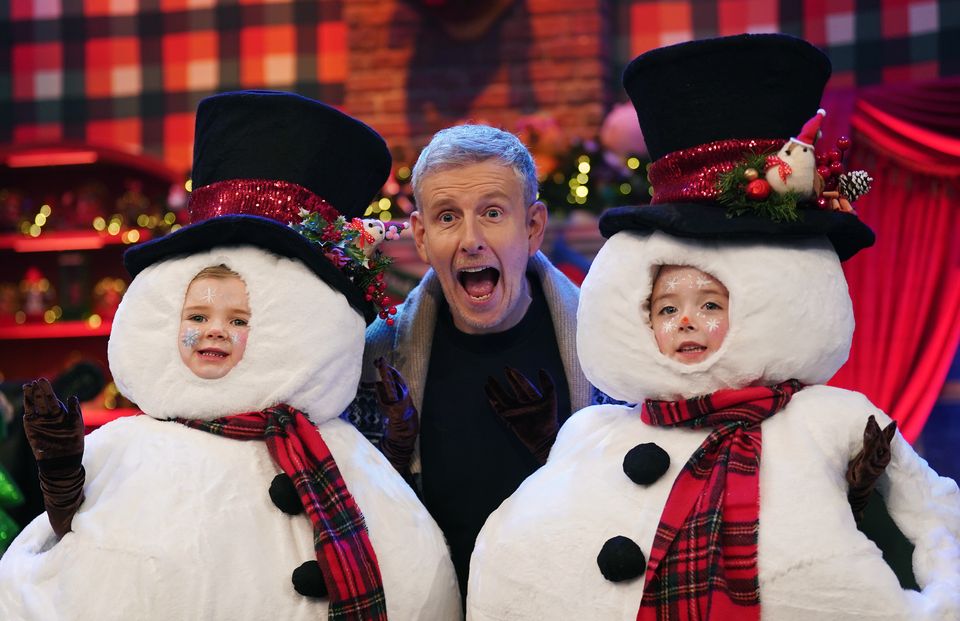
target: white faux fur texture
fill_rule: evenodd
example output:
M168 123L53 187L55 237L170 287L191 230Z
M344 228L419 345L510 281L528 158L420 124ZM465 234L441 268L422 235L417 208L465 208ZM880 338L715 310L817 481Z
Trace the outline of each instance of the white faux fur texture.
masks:
M673 400L706 394L724 388L737 388L755 383L770 384L794 378L808 384L824 383L842 366L848 355L854 327L852 307L839 260L826 238L786 243L739 243L684 239L657 232L645 235L622 231L610 238L599 252L582 286L578 316L577 348L587 380L612 397L634 403L648 398ZM730 292L730 328L722 347L712 356L696 365L684 365L660 353L651 329L647 304L657 267L669 264L693 266L720 279Z
M305 411L316 424L337 417L354 397L360 376L364 336L364 321L343 296L321 281L301 263L252 247L222 248L161 262L144 270L133 280L116 314L108 347L109 366L120 392L157 420L175 417L206 420L232 414L263 409L283 402ZM244 358L223 378L208 380L197 377L183 364L178 351L179 322L185 294L190 281L202 268L223 263L241 275L246 285L251 309L250 333Z

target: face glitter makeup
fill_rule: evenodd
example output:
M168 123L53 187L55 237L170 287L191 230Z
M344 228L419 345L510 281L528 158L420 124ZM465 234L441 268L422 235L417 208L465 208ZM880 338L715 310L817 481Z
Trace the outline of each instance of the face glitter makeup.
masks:
M200 330L196 328L189 328L182 334L181 341L184 346L188 348L192 348L195 347L199 340Z

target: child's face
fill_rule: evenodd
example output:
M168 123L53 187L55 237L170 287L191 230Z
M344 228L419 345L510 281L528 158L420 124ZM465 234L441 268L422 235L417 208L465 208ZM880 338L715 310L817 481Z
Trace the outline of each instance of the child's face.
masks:
M179 349L182 360L196 376L206 379L218 379L225 376L243 357L247 341L251 315L245 283L237 277L218 278L204 277L192 282L188 288L181 314Z
M727 333L729 325L728 314L729 295L725 286L716 278L695 268L686 266L666 265L661 268L654 283L650 306L651 322L660 352L684 364L693 364L702 361L719 348Z

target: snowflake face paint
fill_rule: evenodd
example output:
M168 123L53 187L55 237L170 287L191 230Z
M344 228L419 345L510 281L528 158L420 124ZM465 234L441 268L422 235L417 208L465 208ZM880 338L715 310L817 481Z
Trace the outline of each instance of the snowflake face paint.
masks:
M220 277L204 276L193 281L188 288L181 314L181 323L179 339L179 351L184 364L197 376L206 379L218 379L227 375L243 357L249 331L250 311L246 287L241 279L234 276Z
M693 364L703 361L720 347L729 328L728 308L729 304L729 294L725 286L712 276L692 267L671 265L661 267L654 284L650 304L650 318L659 350L670 358L686 364Z

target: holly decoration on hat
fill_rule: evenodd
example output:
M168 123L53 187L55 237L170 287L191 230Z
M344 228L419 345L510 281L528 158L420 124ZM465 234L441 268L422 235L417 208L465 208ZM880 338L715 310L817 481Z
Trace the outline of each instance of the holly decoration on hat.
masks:
M851 146L850 138L842 136L837 140L836 148L827 152L817 154L817 172L821 180L822 190L819 195L817 201L820 208L851 213L856 213L852 203L868 192L873 180L865 170L846 171L843 161L844 156Z

